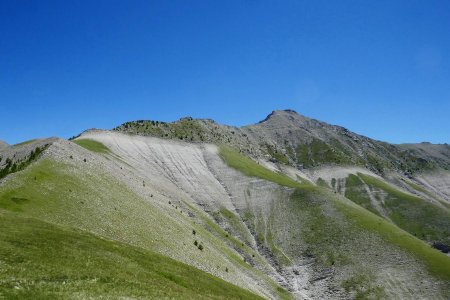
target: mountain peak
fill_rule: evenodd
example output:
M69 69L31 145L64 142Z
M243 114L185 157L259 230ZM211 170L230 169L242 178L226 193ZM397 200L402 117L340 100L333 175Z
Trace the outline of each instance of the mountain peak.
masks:
M283 110L275 110L270 113L265 119L257 123L262 123L270 120L275 118L282 117L289 117L287 116L296 117L304 117L299 114L294 110L290 109L287 109Z

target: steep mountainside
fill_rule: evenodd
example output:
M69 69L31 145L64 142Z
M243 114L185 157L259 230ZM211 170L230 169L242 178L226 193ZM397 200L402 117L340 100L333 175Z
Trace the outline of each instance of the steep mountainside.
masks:
M158 161L151 169L134 168L142 163L140 147L148 151L147 144L151 145L153 141L147 139L141 143L126 139L121 141L121 147L128 148L128 157L121 157L121 151L113 152L100 143L75 141L83 146L64 140L54 140L42 154L23 171L12 173L2 182L0 190L0 208L17 212L22 215L54 224L88 231L98 236L162 254L200 269L262 296L281 298L286 292L272 279L266 273L270 274L271 266L249 248L233 239L226 237L226 232L214 223L213 219L198 206L194 206L190 196L176 185L173 176L189 177L189 172L180 173L176 172L181 164L190 170L195 167L200 150L168 141L156 148L154 153L145 151L148 162ZM254 268L244 261L244 255L254 258L258 268ZM33 288L33 279L22 279L25 288ZM199 173L207 171L206 166L200 162L197 169ZM172 149L174 157L165 155L163 149ZM214 178L204 176L210 181L200 183L207 186L214 182ZM31 149L43 141L33 141ZM210 190L223 189L219 184L215 189L212 184ZM259 268L267 268L267 272L260 272ZM166 164L174 169L165 169ZM163 156L157 160L158 153ZM235 244L239 251L233 249ZM138 159L133 158L134 152Z
M220 125L211 120L182 119L173 123L139 121L126 123L112 130L88 130L71 141L56 138L35 140L0 149L0 211L2 227L7 228L0 236L0 296L24 298L39 294L43 297L86 298L103 296L108 298L141 297L197 298L344 299L447 299L450 295L450 241L450 173L448 169L448 145L391 145L354 134L343 128L303 117L292 111L275 111L260 123L240 128ZM53 243L58 244L56 248L44 248Z

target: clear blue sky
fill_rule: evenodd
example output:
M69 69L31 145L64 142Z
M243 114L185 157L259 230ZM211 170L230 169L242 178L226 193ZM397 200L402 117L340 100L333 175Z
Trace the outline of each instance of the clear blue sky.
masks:
M427 141L438 143L450 142L450 1L316 1L111 1L30 1L12 0L0 2L0 138L11 144L36 137L55 136L69 137L91 127L108 129L129 120L146 119L172 121L184 116L211 118L229 125L243 125L258 122L273 110L291 108L304 115L342 126L373 138L397 143Z

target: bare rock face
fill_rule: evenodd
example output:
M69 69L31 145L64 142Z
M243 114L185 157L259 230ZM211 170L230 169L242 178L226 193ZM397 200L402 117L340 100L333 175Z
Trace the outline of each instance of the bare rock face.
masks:
M0 149L8 147L9 145L5 142L1 140L0 141Z

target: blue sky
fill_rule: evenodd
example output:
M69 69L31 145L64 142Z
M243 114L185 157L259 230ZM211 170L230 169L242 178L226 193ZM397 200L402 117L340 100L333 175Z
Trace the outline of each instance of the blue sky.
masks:
M69 137L91 127L109 129L126 121L141 119L172 121L184 116L212 118L223 124L242 125L258 122L275 109L291 108L304 115L342 126L370 137L395 143L429 141L437 143L450 142L450 1L257 1L29 1L0 1L0 139L13 143L37 137L56 136Z

